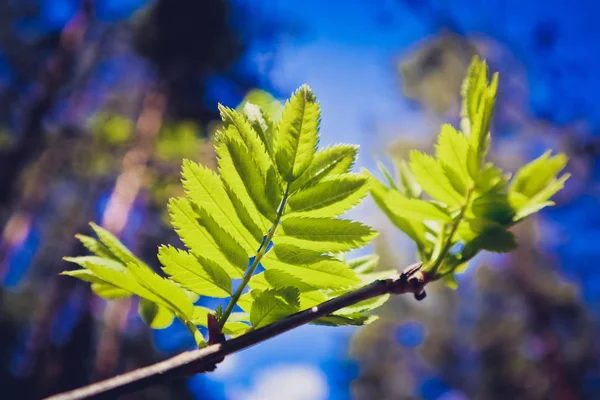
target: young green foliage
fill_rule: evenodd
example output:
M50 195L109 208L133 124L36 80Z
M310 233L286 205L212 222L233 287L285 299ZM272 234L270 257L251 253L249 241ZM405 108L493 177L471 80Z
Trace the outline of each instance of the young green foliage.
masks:
M84 268L63 273L90 282L95 293L110 300L134 295L140 297L139 314L153 328L165 328L177 316L194 335L199 346L205 343L196 326L207 326L208 314L216 315L224 334L237 335L255 329L354 289L373 279L372 272L378 259L370 257L347 261L334 255L362 247L377 235L369 226L339 217L360 202L368 192L368 177L350 172L357 155L357 146L343 145L317 149L319 138L320 106L310 88L306 84L297 90L283 108L278 124L260 108L247 102L240 112L220 105L223 126L214 139L219 173L188 160L183 160L182 177L185 197L171 199L168 206L172 224L187 250L162 245L157 253L165 277L158 274L136 257L111 234L102 228L92 225L99 239L77 236L95 256L67 258ZM388 297L381 297L343 310L314 322L329 325L361 325L374 320L365 313L381 305ZM224 310L213 310L193 305L200 296L229 298ZM234 291L232 283L233 279L242 280ZM428 212L433 207L425 202Z
M462 95L461 132L448 124L442 126L435 148L435 157L416 151L410 153L408 163L404 160L396 160L398 182L394 181L389 172L381 167L387 184L366 172L370 179L370 191L376 203L395 225L416 243L419 257L424 263L424 271L429 272L432 280L443 278L449 286L456 287L455 274L465 270L468 262L480 251L505 252L513 250L517 245L515 237L509 230L511 226L547 206L555 204L549 199L562 188L570 174L559 175L566 165L567 157L563 154L552 156L550 151L521 168L512 179L486 159L490 144L490 127L495 101L498 82L498 73L493 74L490 82L486 63L476 57L472 62L463 85Z

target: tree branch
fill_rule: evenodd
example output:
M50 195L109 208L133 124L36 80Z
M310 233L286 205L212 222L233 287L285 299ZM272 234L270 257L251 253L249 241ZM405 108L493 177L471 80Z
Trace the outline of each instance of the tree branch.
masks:
M371 298L386 294L394 294L413 293L416 299L421 301L425 296L424 287L429 280L429 274L420 270L422 263L417 263L405 269L398 279L377 280L361 288L325 302L319 305L292 315L271 324L230 340L201 349L185 352L167 360L71 391L49 397L45 400L68 400L113 398L165 382L175 377L187 376L214 370L219 362L223 361L226 356L267 340L273 337L335 312L341 309Z

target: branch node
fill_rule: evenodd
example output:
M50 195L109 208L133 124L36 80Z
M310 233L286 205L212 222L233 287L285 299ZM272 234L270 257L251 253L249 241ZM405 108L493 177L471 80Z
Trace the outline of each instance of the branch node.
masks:
M209 341L209 345L218 344L225 342L225 336L222 331L218 321L216 317L212 314L208 314L207 319L208 335Z

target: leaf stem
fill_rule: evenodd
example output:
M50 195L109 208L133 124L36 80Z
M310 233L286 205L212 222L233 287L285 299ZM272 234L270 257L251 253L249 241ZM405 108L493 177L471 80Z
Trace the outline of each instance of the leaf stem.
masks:
M222 329L238 301L253 275L261 260L265 254L273 237L283 215L289 196L290 183L288 183L279 206L276 217L263 242L257 252L251 265L245 273L241 283L231 298L219 321L219 325Z
M436 280L437 276L436 275L437 271L445 259L447 255L452 247L453 243L453 238L458 228L469 205L473 191L473 188L468 188L464 205L461 208L459 213L453 222L449 233L447 237L444 245L437 256L435 261L430 271L430 272L435 278Z
M178 318L182 320L187 328L193 336L197 346L200 348L204 347L206 345L206 341L205 341L203 336L194 323L188 320L183 319L178 317Z

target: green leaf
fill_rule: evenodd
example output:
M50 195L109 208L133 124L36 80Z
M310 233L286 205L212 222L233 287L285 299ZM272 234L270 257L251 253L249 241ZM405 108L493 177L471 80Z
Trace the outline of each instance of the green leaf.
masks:
M383 200L391 208L397 208L399 213L408 220L419 221L432 221L449 222L452 220L451 216L442 209L434 204L423 200L406 198L398 191L392 189L387 191Z
M99 296L109 300L115 300L130 297L133 293L119 288L111 284L106 282L97 276L92 271L85 269L80 269L67 271L63 271L61 275L71 276L92 284L91 287L94 292ZM68 261L75 262L83 266L85 262L78 262L73 258L67 258ZM77 257L84 260L87 257Z
M380 307L387 302L390 296L389 294L385 294L368 300L362 301L350 306L341 309L335 312L336 315L352 315L354 314L368 312Z
M464 135L456 131L456 130L451 124L444 124L441 129L436 146L436 155L437 159L452 169L463 179L466 185L469 179L469 174L466 163L468 147L468 140Z
M451 206L461 206L464 201L464 196L461 196L453 187L447 177L441 165L433 158L419 151L412 150L409 156L410 160L409 162L410 168L420 185L426 193L434 199Z
M316 184L298 192L290 196L288 204L295 217L304 216L315 218L324 217L335 217L343 214L348 210L359 203L367 193L367 179L361 176L348 174L329 177Z
M241 308L242 310L246 312L250 312L254 299L249 292L245 294L241 295L237 303L237 306Z
M92 291L97 295L107 300L115 300L124 299L130 297L132 293L115 286L108 283L92 283L91 286Z
M234 110L220 106L221 115L225 126L227 130L225 135L233 140L241 138L249 157L248 157L244 151L239 152L237 151L231 154L233 161L239 164L243 163L244 171L247 171L252 177L258 173L251 168L256 166L260 175L264 177L265 181L265 188L259 187L253 182L249 182L252 186L246 185L249 193L260 211L268 218L272 218L274 210L276 210L281 200L282 194L282 188L269 152L265 150L266 143L265 143L246 118ZM243 170L237 169L247 183L247 177L243 176ZM266 193L269 202L264 202L264 198L263 193ZM227 129L230 127L234 129Z
M373 271L377 265L379 261L379 255L375 254L369 254L369 255L358 257L353 259L347 260L347 264L356 272L359 274L364 274L369 273Z
M192 208L189 202L185 198L170 199L168 207L171 218L171 222L182 241L189 248L193 254L200 256L213 262L221 266L232 278L240 278L247 265L247 257L239 244L235 244L236 240L229 236L223 231L220 232L217 238L213 238L207 227L214 228L214 232L219 232L217 224L204 219L205 226L199 225L200 217ZM242 261L242 256L246 256L245 261ZM221 245L232 246L230 247L221 247ZM202 216L208 218L208 213ZM222 253L227 249L227 254Z
M168 278L163 278L140 260L105 229L92 225L100 240L87 237L79 237L90 251L100 256L71 259L84 267L81 271L65 273L90 282L93 290L108 298L135 295L140 297L139 313L153 328L162 328L170 324L174 316L181 319L200 347L205 341L193 323L205 325L209 314L214 315L223 325L223 333L234 335L267 324L295 311L301 306L314 306L329 299L333 291L359 286L369 274L356 271L371 271L374 260L356 260L355 270L330 254L364 246L377 233L361 223L336 218L358 203L368 192L367 177L350 173L357 155L357 146L338 145L318 151L320 108L308 86L303 86L290 98L276 127L263 110L251 104L244 104L243 113L219 105L223 126L214 139L219 174L189 160L183 160L182 175L185 197L170 200L168 207L172 225L189 252L168 246L160 248L158 257ZM231 297L230 305L212 310L192 305L200 296ZM243 285L232 294L233 278L244 278ZM254 276L254 268L248 269L250 259L253 266L265 265L265 271ZM347 323L362 321L365 317L353 315ZM426 204L429 214L442 211ZM231 313L236 305L244 309L244 313ZM252 328L245 323L249 320L254 323ZM247 284L251 290L244 294Z
M422 189L409 167L405 160L401 159L396 159L395 162L396 169L399 180L399 189L402 194L409 198L420 198L422 193Z
M333 260L339 262L339 260L332 256L318 251L303 249L293 245L284 244L280 244L275 246L272 252L279 260L300 265L322 261Z
M479 235L476 242L481 249L499 253L504 253L509 252L517 248L518 246L515 236L511 232L504 230L497 229L495 230L488 230Z
M471 148L475 150L474 154L476 154L479 166L481 164L488 152L490 144L490 131L491 119L493 112L498 82L498 73L493 73L491 84L487 87L487 67L484 63L483 69L484 73L480 75L480 81L481 93L475 118L471 120L471 132L469 138L469 144Z
M307 284L301 279L281 270L272 269L263 272L253 276L249 285L253 290L258 288L258 292L269 289L280 289L290 287L296 288L299 292L300 309L304 310L320 304L330 299L325 293ZM244 310L249 310L253 301L252 295L247 294L242 296L241 301L238 305Z
M421 247L425 245L425 226L421 223L414 221L408 220L405 215L400 215L398 211L394 205L388 203L388 194L391 190L386 187L376 178L365 170L365 175L369 177L370 188L370 192L376 204L387 216L394 225L406 234Z
M163 329L169 327L172 323L174 318L174 314L167 309L158 305L157 304L145 299L140 299L138 307L138 313L142 319L153 329Z
M509 202L507 194L493 193L487 193L489 194L479 196L472 201L471 208L473 215L477 218L482 218L496 222L502 225L509 225L512 221L515 213Z
M318 289L308 284L301 279L282 270L270 269L255 275L250 279L249 286L253 289L263 290L272 289L279 289L289 287L293 287L299 290L302 296L303 292L310 292Z
M229 132L225 132L218 137L217 152L219 159L219 170L223 179L227 179L237 181L239 187L243 186L246 192L258 211L268 220L271 221L276 217L276 208L267 193L273 195L273 191L272 187L267 191L267 172L263 173L250 153L243 143ZM236 180L231 174L234 174L238 175ZM239 185L239 180L243 184ZM271 186L274 182L270 182Z
M443 124L436 146L436 156L445 174L455 191L462 195L466 195L467 189L471 184L472 180L469 173L467 165L468 149L469 145L466 137L462 134L458 132L449 124Z
M201 306L194 306L193 309L191 320L194 325L207 327L208 323L208 315L210 314L214 314L212 310L208 308Z
M320 108L315 96L307 85L303 85L295 92L285 106L283 110L276 139L276 161L280 173L286 182L292 182L304 173L313 160L318 142L318 135L320 119Z
M132 252L128 249L111 233L107 230L99 226L94 223L90 223L90 225L97 235L102 243L109 249L112 254L114 258L116 258L124 264L131 262L135 262L139 261Z
M290 188L290 192L292 193L299 189L314 185L319 182L328 177L348 173L354 164L358 150L358 146L346 145L341 144L319 150L308 168L297 180L291 183Z
M390 188L394 189L395 190L399 190L399 189L394 179L389 171L382 162L378 161L378 167L384 176Z
M244 333L249 330L251 326L245 323L241 322L228 322L224 325L223 329L223 333L227 335L238 336Z
M78 257L65 257L63 258L65 261L77 264L86 269L89 264L95 264L104 266L118 271L125 272L125 267L120 261L112 259L102 257L94 256L82 256ZM72 275L73 271L66 271L62 274L68 275ZM93 282L90 279L89 282ZM90 272L93 274L93 271Z
M477 57L474 57L463 84L462 93L463 99L461 129L469 138L469 147L467 159L468 169L471 177L476 178L482 163L489 148L490 140L489 130L494 107L498 83L498 73L493 74L491 82L488 82L488 73L486 63Z
M66 261L74 262L79 264L90 271L101 280L111 285L119 288L125 291L156 302L162 301L150 291L141 286L121 263L113 260L91 256L85 257L65 258Z
M64 275L74 277L86 282L91 283L105 283L105 281L98 277L93 272L89 270L84 268L85 269L80 269L64 271L59 275ZM86 265L84 260L77 260L80 259L86 259L92 257L91 255L87 257L79 257L75 258L67 257L66 256L65 261L76 263L82 266Z
M299 290L299 292L306 292L313 291L317 288L308 284L301 279L286 272L282 270L272 269L274 270L267 270L262 273L266 282L270 287L278 289L288 287L293 287Z
M242 321L248 321L249 317L247 313L232 313L230 319L223 328L223 333L227 335L236 335L250 328L248 324L243 323ZM216 314L208 308L201 306L194 306L191 322L195 325L200 326L207 327L208 317L209 314Z
M150 292L159 299L158 303L168 307L171 311L179 314L180 316L189 320L192 316L193 310L193 304L184 291L173 282L160 276L148 268L138 263L131 263L127 265L127 269L140 285ZM145 297L149 300L153 300L144 295L139 297Z
M570 178L570 174L564 174L564 175L550 183L547 187L543 189L530 200L520 207L514 219L518 221L538 211L547 206L555 205L553 201L547 201L555 194L563 188L566 181Z
M487 163L478 173L476 183L476 192L487 194L492 193L506 194L506 185L508 181L508 176L503 174L502 170L491 163Z
M228 136L241 139L250 155L250 158L255 161L256 165L261 172L265 175L267 170L273 166L270 158L263 141L246 118L235 110L219 105L218 107Z
M79 234L76 234L75 237L92 253L100 257L112 259L117 259L106 246L97 240L91 237Z
M461 88L461 95L463 99L461 113L463 120L461 124L463 132L468 135L470 134L470 121L475 121L478 108L478 101L483 86L477 84L480 82L480 76L487 73L486 69L482 70L483 63L478 56L474 56L471 62Z
M235 322L249 322L250 320L250 316L248 313L244 312L233 312L230 317L228 321Z
M455 291L458 287L458 283L456 279L456 276L452 273L448 273L442 277L442 280L446 286L447 287Z
M267 114L262 111L259 106L249 103L245 103L243 110L250 124L258 135L265 146L267 151L272 159L274 159L274 148L273 139L274 129L273 123Z
M335 327L338 326L360 326L367 325L377 320L379 318L373 315L355 314L342 316L342 315L331 314L331 315L319 318L311 322L311 324Z
M307 284L319 288L329 289L351 287L361 283L355 272L346 265L338 260L331 258L320 256L316 253L311 254L291 246L275 246L272 252L267 255L263 260L263 265L267 270L272 269L284 271L300 279Z
M302 292L299 297L300 303L300 309L303 310L317 306L322 303L328 300L330 298L326 294L321 291L314 290L316 291Z
M535 196L550 184L565 167L567 162L567 158L565 154L560 153L550 158L551 151L549 150L541 156L527 164L518 171L511 183L509 190L520 193L530 198Z
M299 294L297 289L289 287L284 289L271 289L260 292L254 300L250 314L250 320L254 329L268 325L298 311L299 303L298 298Z
M371 283L376 280L383 280L393 278L397 278L399 274L398 270L394 269L387 269L389 270L384 270L373 272L365 273L361 273L359 276L364 283Z
M358 222L340 219L290 217L283 221L281 227L285 235L276 237L275 244L291 244L301 248L316 251L327 252L347 251L364 246L378 234L369 227Z
M206 230L206 231L214 241L216 247L220 248L232 265L236 266L239 270L238 273L242 274L248 265L249 254L239 243L236 239L224 230L204 209L198 207L194 204L192 206L198 217L197 221L200 226Z
M194 162L189 160L183 160L182 177L182 181L186 195L190 201L208 212L218 225L231 236L239 238L241 244L247 252L255 251L260 242L242 223L235 208L228 195L219 176L209 169Z
M516 238L511 232L506 230L506 228L499 224L488 220L478 219L468 221L460 225L458 231L458 235L462 240L466 242L464 251L472 251L471 247L481 250L486 250L494 252L503 253L514 250L517 246Z
M196 257L184 251L168 246L167 247L161 246L159 250L158 258L164 266L164 270L174 281L179 283L184 287L195 293L202 296L219 297L227 297L231 296L232 290L231 281L225 270L217 264L210 260L200 256Z
M262 241L263 235L263 231L261 228L253 218L241 199L238 195L229 185L225 184L224 186L228 196L231 201L236 213L244 226L252 235L258 244Z
M226 132L222 132L215 139L215 149L221 178L224 184L225 188L233 202L232 193L237 199L249 216L252 221L259 227L261 232L266 232L270 224L270 219L263 215L257 207L253 196L262 196L261 202L266 208L270 202L266 194L266 178L262 176L256 165L252 166L253 161L249 157L248 151L238 139L228 137ZM241 152L235 159L230 150ZM249 167L240 175L238 168L243 169ZM244 161L243 165L239 163L240 159ZM244 217L239 212L238 217Z

